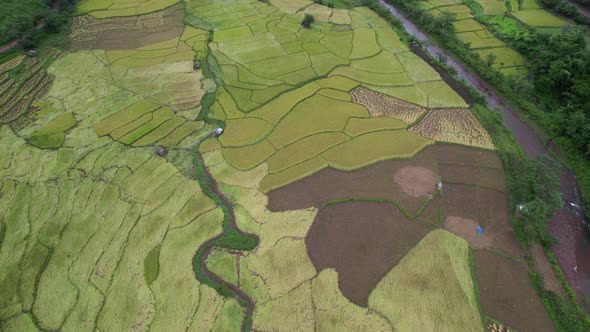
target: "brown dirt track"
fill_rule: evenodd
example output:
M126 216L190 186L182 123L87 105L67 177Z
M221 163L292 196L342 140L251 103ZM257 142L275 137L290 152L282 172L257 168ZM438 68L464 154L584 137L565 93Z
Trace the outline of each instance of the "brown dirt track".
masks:
M320 211L310 229L306 238L308 253L318 272L325 268L335 268L339 275L339 286L344 295L354 303L365 306L369 295L379 281L403 255L431 230L431 226L415 221L409 221L397 208L390 204L384 203L352 201L327 206Z
M158 12L144 15L129 17L121 17L102 19L97 19L88 15L75 17L70 36L72 50L93 49L115 50L132 49L172 39L181 35L184 29L184 13L182 5L179 4Z
M544 247L537 243L531 246L531 253L535 267L537 272L543 276L543 284L544 288L553 292L559 295L564 296L565 294L562 285L560 281L557 277L553 268L545 253Z
M556 331L552 321L531 283L527 270L524 265L514 260L502 257L487 250L474 250L474 263L480 294L480 301L486 315L490 316L522 332Z

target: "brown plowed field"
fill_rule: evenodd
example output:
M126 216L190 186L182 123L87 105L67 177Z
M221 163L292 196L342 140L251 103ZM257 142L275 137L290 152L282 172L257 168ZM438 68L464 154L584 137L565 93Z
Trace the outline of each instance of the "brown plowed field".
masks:
M439 169L443 182L470 184L480 187L494 189L500 191L505 191L505 177L502 169L492 168L487 168L476 166L460 164L440 163L439 165Z
M436 144L437 150L437 155L436 157L439 162L444 163L466 164L494 168L503 168L502 162L495 151L486 150L451 144Z
M274 190L269 193L269 210L274 211L294 210L313 206L320 207L331 201L353 198L364 198L392 200L398 204L410 215L414 215L436 192L436 185L438 181L434 147L428 147L422 151L411 160L394 160L378 163L362 169L350 172L327 168L313 175L282 188Z
M344 295L354 303L365 306L369 294L379 281L407 251L415 245L432 228L426 224L407 220L403 214L396 207L387 203L365 202L355 201L330 205L324 208L319 212L306 237L306 241L308 253L318 272L325 268L335 268L339 276L339 286Z
M445 221L445 228L457 235L462 236L468 241L473 237L464 235L475 232L475 228L478 224L483 228L484 234L475 236L483 236L489 238L490 247L501 251L506 254L518 257L522 256L518 242L509 223L508 212L508 202L505 194L496 190L477 187L471 185L448 183L443 183L443 217ZM474 241L471 246L479 247ZM464 221L463 226L460 220Z
M520 247L509 222L507 199L505 193L496 189L504 189L504 178L500 161L495 152L449 144L436 144L425 149L410 160L398 160L386 161L352 172L325 169L313 175L269 193L269 210L274 211L295 210L314 206L321 209L307 236L308 253L318 270L332 266L339 272L340 288L345 296L355 303L362 304L380 277L429 229L442 227L467 240L473 248L490 248L516 258L522 258ZM389 203L359 202L359 198L395 201L409 215L416 218L409 222L403 212ZM441 197L434 189L442 173L443 189ZM330 201L351 199L358 201L323 206ZM476 228L479 224L484 229L484 235L477 234ZM448 183L444 179L463 183ZM495 188L489 189L477 185Z
M128 17L119 17L103 19L97 19L89 15L79 16L75 17L72 26L72 31L70 35L71 45L71 50L92 49L117 50L122 49L133 49L172 39L181 35L184 29L184 25L183 21L184 15L182 5L179 4L158 12L144 15Z
M474 250L474 263L480 294L480 301L486 315L490 316L522 332L528 332L555 331L553 324L544 306L532 285L527 270L524 265L518 262L493 253L487 250Z

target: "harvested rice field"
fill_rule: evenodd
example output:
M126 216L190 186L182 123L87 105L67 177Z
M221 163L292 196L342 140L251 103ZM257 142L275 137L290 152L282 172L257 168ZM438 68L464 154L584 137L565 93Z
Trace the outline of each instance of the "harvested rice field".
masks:
M334 8L305 0L107 0L81 0L72 22L67 49L40 49L36 57L18 55L0 63L0 296L0 331L178 331L479 331L493 323L525 332L553 327L530 283L520 248L510 224L504 172L491 137L470 111L470 104L439 76L384 19L367 7L347 6L347 1L334 1ZM433 9L447 8L466 19L455 23L466 33L489 40L459 1L430 2ZM506 275L518 281L517 297L508 294ZM305 13L316 17L308 29L300 25ZM509 308L529 303L534 306L514 313ZM505 274L487 272L487 268L512 269ZM519 62L497 68L521 66Z
M165 10L139 16L104 18L106 19L98 19L89 15L76 16L72 25L72 30L70 36L72 50L91 49L102 49L106 50L125 49L133 49L149 45L171 39L179 36L184 31L184 13L181 5L175 5Z

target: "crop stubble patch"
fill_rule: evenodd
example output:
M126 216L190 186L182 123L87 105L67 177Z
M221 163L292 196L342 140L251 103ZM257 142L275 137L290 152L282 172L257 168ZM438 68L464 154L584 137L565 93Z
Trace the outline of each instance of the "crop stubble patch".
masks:
M410 131L417 134L434 140L467 145L493 150L495 147L490 136L469 109L433 109L421 120L419 124L411 128Z
M365 306L370 293L385 273L411 248L431 229L423 223L408 221L400 210L388 203L367 202L351 201L327 206L320 211L311 227L306 239L308 253L316 269L320 271L325 268L335 268L339 275L339 286L344 295L354 303Z
M182 5L178 4L161 11L143 15L127 17L117 17L98 19L88 15L79 16L75 17L72 26L72 31L69 37L72 42L70 48L74 51L85 49L97 49L114 50L133 49L161 42L175 38L179 36L183 33L184 29L183 19L184 15Z
M369 111L372 117L393 117L401 120L408 124L414 123L419 117L427 111L423 107L406 102L366 88L361 86L351 92L354 102L365 106Z

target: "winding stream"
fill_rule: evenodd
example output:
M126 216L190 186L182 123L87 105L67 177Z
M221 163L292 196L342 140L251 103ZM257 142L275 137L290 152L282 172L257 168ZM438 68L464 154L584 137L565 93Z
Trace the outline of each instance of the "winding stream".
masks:
M463 79L485 96L488 107L502 112L504 125L511 130L515 138L530 159L534 159L543 154L554 156L550 148L550 143L543 142L527 124L518 118L516 113L506 100L502 97L488 84L472 73L459 61L453 56L437 45L419 28L395 7L384 0L379 0L381 5L402 23L405 30L419 40L425 51L435 58L441 55L447 58L446 64L456 70L458 78ZM562 226L570 220L575 220L577 224L576 230L579 234L568 234L575 239L575 245L569 244L567 254L575 258L568 261L562 260L563 256L557 255L560 264L569 282L579 295L583 294L590 299L590 259L585 259L590 249L590 242L584 227L585 223L582 199L575 176L572 171L564 167L561 189L565 203L565 207L557 213L551 222Z
M197 152L197 157L195 161L198 163L197 167L201 168L207 181L199 184L207 195L213 195L220 199L225 218L229 218L229 227L224 227L222 234L202 244L193 258L193 267L200 269L195 271L195 275L198 281L207 284L207 279L217 286L225 287L240 303L244 308L244 319L241 326L241 332L252 331L252 317L255 305L254 301L244 292L237 286L228 282L207 268L206 261L210 253L216 247L216 241L222 238L232 231L236 232L243 237L251 237L259 241L258 237L254 235L242 232L237 226L233 206L229 200L221 193L214 178L210 173L205 164L201 154Z

